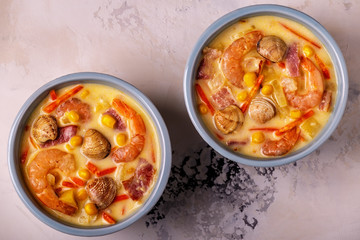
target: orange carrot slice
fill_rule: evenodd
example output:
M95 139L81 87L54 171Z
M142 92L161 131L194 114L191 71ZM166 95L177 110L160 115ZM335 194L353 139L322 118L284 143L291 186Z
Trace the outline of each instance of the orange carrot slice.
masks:
M316 47L320 49L321 49L321 46L315 42L308 38L302 35L293 29L289 27L283 23L279 22L279 24L289 31L301 38L310 43Z
M262 127L264 128L259 127L257 128L251 128L248 130L253 131L267 131L271 132L279 130L278 128L268 127Z
M82 89L83 87L82 85L78 85L73 88L69 90L62 95L60 96L55 100L43 108L43 111L47 113L51 113L54 110L62 103L74 95Z
M54 89L52 90L51 90L49 94L50 94L51 101L52 100L53 100L57 99L57 95Z
M81 179L77 177L70 177L70 178L76 185L81 186L85 186L85 181L84 181Z
M99 171L99 169L96 173L96 176L99 177L112 173L118 168L116 167L117 166L113 167L102 170Z
M241 106L241 108L240 108L243 113L246 111L252 100L256 94L256 93L260 87L261 84L265 76L261 75L260 74L256 81L256 83L251 90L248 96L244 102Z
M78 186L71 182L67 181L63 181L62 184L62 186L72 188L78 188Z
M195 88L201 100L203 101L210 111L211 115L214 115L215 111L215 110L207 98L203 90L199 84L195 84Z
M122 195L118 195L114 198L113 203L116 202L117 202L129 199L129 196L126 194L120 194Z
M86 165L86 166L88 169L92 174L96 174L98 172L98 168L93 164L90 162L89 161Z
M103 212L102 215L103 219L106 221L111 224L115 224L116 222L113 217L108 214L109 213Z
M314 115L314 111L312 110L310 110L301 117L296 120L292 122L291 122L278 130L278 131L275 132L275 135L280 136L281 134L290 130L296 126L298 126L304 121Z
M330 79L330 74L328 69L321 59L317 56L317 54L314 55L314 56L317 63L321 69L322 72L325 79Z

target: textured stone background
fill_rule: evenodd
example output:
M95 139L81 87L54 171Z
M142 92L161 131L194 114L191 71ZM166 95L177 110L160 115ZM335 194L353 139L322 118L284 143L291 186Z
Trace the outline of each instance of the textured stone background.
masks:
M168 185L161 199L149 214L125 230L100 238L105 239L321 239L360 239L360 162L360 123L360 86L357 75L360 62L360 34L357 30L360 17L360 1L337 1L333 0L257 1L244 0L212 1L146 1L142 0L128 1L101 0L87 1L52 1L0 0L0 82L0 108L2 112L0 147L0 186L2 213L0 228L2 239L19 239L25 236L29 239L73 239L77 238L53 230L35 218L26 208L17 195L11 183L7 167L6 145L11 125L19 109L29 96L42 85L55 78L72 72L89 71L103 72L117 76L133 84L150 97L162 114L168 126L173 148L173 166ZM347 62L350 82L349 99L344 117L333 135L316 152L293 164L274 168L257 168L240 165L223 158L202 141L190 122L184 104L182 88L182 77L188 55L201 33L216 19L237 8L258 3L274 3L286 5L302 11L317 19L332 35L339 45Z

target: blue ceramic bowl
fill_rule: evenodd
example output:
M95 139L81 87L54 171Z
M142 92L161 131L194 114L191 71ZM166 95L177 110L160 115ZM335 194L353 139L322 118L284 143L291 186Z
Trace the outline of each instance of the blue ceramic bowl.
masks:
M19 196L30 211L40 220L51 227L55 229L68 234L84 236L96 236L108 234L118 231L125 228L136 221L150 211L157 202L166 186L171 167L171 146L167 128L159 112L149 99L135 87L122 80L112 76L98 73L75 73L58 78L46 84L36 91L25 103L18 114L13 125L10 133L8 149L8 161L9 169L12 181ZM82 83L96 83L110 86L120 90L137 101L150 116L155 125L158 136L161 149L161 163L158 171L159 175L152 192L149 197L137 211L126 219L113 225L96 227L83 227L76 225L71 225L61 221L49 213L38 203L29 190L24 180L20 166L20 152L19 152L22 134L28 118L33 111L48 94L51 89L58 89L70 85Z
M256 5L238 9L225 15L210 25L200 37L192 51L186 65L184 77L184 94L187 110L193 124L203 139L213 148L223 156L234 161L247 165L265 167L276 166L286 164L303 158L315 150L328 139L337 126L342 117L346 104L348 92L348 76L345 61L339 48L335 41L323 26L311 17L297 10L282 6L276 5ZM290 19L303 25L313 32L324 45L329 53L334 65L338 85L337 96L333 111L328 122L321 132L311 143L297 151L281 157L269 159L270 158L256 158L236 153L226 147L213 136L208 130L197 111L196 94L194 87L194 83L198 67L202 57L202 49L210 43L217 35L240 19L265 15L271 15Z

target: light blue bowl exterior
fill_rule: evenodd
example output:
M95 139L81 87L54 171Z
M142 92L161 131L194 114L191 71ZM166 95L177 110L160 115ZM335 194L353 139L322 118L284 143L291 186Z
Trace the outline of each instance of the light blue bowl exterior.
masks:
M44 223L55 229L68 234L83 236L98 236L113 233L127 227L149 212L159 199L163 192L166 186L171 168L171 147L170 140L167 128L160 114L156 108L148 98L136 88L130 84L118 78L109 75L98 73L85 72L71 74L58 78L46 84L36 91L25 103L20 110L11 129L8 147L8 165L13 184L18 194L24 203L33 214ZM58 89L69 85L83 83L96 83L110 86L120 90L137 101L150 116L155 125L158 136L161 149L161 160L160 169L158 169L158 179L151 194L140 209L123 221L113 225L101 227L82 227L62 222L44 210L32 195L23 179L22 173L20 167L20 154L19 152L22 133L27 120L33 111L37 106L48 94L51 89Z
M209 145L226 158L246 165L262 167L271 167L290 163L303 158L315 150L328 139L336 128L341 119L345 109L348 95L348 77L346 65L341 51L335 41L323 26L311 17L294 9L278 5L257 5L241 8L227 14L216 21L207 28L195 45L191 53L185 68L184 81L184 94L187 110L193 124L201 136ZM313 32L325 46L333 62L338 83L337 96L333 111L328 122L321 132L310 144L299 150L284 156L270 159L266 158L257 158L235 153L227 148L215 138L211 132L209 132L198 113L196 107L196 94L194 88L194 83L198 67L202 57L202 49L210 43L217 35L240 19L256 16L262 16L265 15L271 15L286 18L297 22L303 25Z

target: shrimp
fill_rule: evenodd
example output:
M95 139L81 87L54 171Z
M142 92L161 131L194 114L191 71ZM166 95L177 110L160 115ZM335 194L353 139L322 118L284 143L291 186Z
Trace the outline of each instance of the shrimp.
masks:
M228 79L230 83L237 87L242 88L243 84L242 83L243 79L244 71L242 67L242 59L244 56L246 54L256 47L257 43L264 35L259 31L253 31L246 34L242 37L236 40L228 47L225 50L222 57L221 68L224 76Z
M134 160L140 154L144 147L145 143L145 138L146 128L143 120L141 116L132 108L119 99L114 99L112 103L113 107L123 116L128 119L129 127L130 132L131 136L130 142L126 145L122 147L116 148L112 153L112 158L116 163L123 162L128 162Z
M47 179L47 175L51 170L58 169L62 172L67 175L71 172L75 170L75 160L72 154L67 153L62 151L58 149L48 149L39 152L28 166L28 176L30 185L36 194L38 198L43 204L52 209L56 210L65 214L70 215L74 214L77 208L59 200L59 199L54 190L50 184Z
M267 140L263 145L261 149L262 153L267 156L280 156L285 154L291 150L293 148L297 141L300 135L300 129L297 127L295 127L290 130L284 133L281 139L277 140Z
M304 72L305 83L305 87L307 91L305 94L299 94L297 91L297 83L294 79L286 78L282 79L281 84L288 102L291 106L300 110L305 111L316 106L320 104L324 90L324 86L323 79L321 73L310 59L306 58L302 58L301 62L301 66Z

